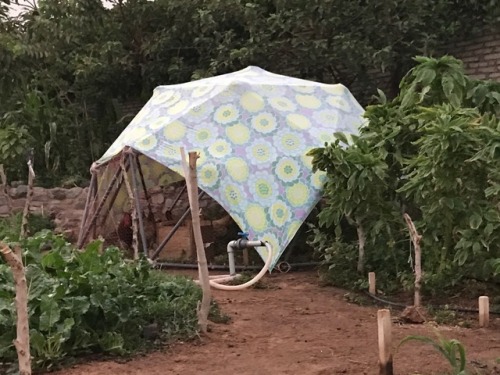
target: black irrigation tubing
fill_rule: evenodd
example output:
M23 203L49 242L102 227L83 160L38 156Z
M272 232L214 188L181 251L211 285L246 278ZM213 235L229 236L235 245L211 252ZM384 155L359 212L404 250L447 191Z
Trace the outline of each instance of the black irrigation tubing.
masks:
M180 263L160 262L156 262L154 266L159 269L166 268L173 268L194 269L198 269L198 264ZM316 266L320 264L316 262L306 262L304 263L293 263L287 264L288 266L287 270L283 271L278 268L279 264L274 268L283 273L288 273L291 269L296 268L312 266ZM240 271L251 270L261 270L263 266L254 266L250 265L246 266L240 266L236 265L236 270ZM229 266L225 265L210 265L209 263L208 268L210 270L229 270Z
M468 313L477 313L480 311L477 309L458 307L438 305L426 305L425 307L434 309L435 310L449 310L457 312ZM408 304L399 303L386 300L376 296L370 293L365 291L364 294L379 302L387 305L396 307L405 308L409 306ZM490 310L489 313L492 314L500 315L500 311Z

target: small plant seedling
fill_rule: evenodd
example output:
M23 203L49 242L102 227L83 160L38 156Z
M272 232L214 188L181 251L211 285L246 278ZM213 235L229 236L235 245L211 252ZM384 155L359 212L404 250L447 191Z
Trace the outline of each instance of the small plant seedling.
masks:
M412 335L408 336L401 341L398 348L409 341L419 341L430 345L440 353L447 360L451 367L453 375L467 375L466 368L466 354L465 349L462 343L455 339L448 340L443 338L437 333L438 339L436 340L426 336Z

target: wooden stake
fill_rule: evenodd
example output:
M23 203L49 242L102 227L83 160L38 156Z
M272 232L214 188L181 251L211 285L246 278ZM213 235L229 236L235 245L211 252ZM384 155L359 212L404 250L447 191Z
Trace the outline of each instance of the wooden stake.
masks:
M200 328L203 333L207 333L208 321L208 317L211 301L211 294L209 276L204 244L202 237L200 221L200 213L198 197L198 186L196 168L196 162L199 155L195 152L189 152L189 165L187 165L185 155L184 148L180 148L183 169L185 175L192 220L193 231L196 247L198 261L199 279L203 293L201 304L199 302L197 309L198 323Z
M28 165L28 181L27 196L23 212L21 228L20 237L23 238L28 234L28 223L29 211L33 195L33 186L35 175L33 168L32 159L30 158L27 163Z
M14 277L16 294L15 301L17 316L17 336L14 342L18 356L19 366L19 375L31 375L31 365L29 329L28 308L28 298L27 285L24 266L23 266L20 248L16 249L16 254L4 243L0 241L0 253L10 267Z
M376 277L375 272L369 272L368 276L369 280L369 293L375 295L376 293Z
M392 341L391 322L391 316L390 311L386 309L382 309L377 311L378 333L379 359L379 375L393 375Z
M126 168L123 160L120 166L122 170L123 176L124 181L129 198L132 211L132 222L133 236L132 243L133 253L133 257L136 261L139 257L139 249L138 251L139 246L138 239L138 219L137 215L138 215L134 198L134 194L130 183Z
M411 239L413 243L415 250L415 272L414 295L414 306L419 307L421 303L421 280L422 276L421 263L421 251L420 242L423 236L419 235L411 218L407 213L404 213L404 218L406 222L409 229Z
M486 296L480 296L479 299L479 327L484 328L488 327L489 323L489 298Z
M5 195L9 211L9 214L13 213L12 212L12 200L8 192L8 187L7 180L3 164L0 164L0 175L2 188L4 195Z

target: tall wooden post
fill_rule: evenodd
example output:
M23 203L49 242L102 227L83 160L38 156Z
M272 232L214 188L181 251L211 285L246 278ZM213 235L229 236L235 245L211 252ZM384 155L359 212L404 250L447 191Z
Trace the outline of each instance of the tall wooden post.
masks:
M14 277L16 294L15 301L17 316L17 336L14 342L18 356L19 366L19 375L31 375L31 363L30 346L28 304L28 296L27 283L25 275L25 270L22 261L21 248L16 249L16 253L13 252L10 247L0 241L0 253L10 267Z
M207 263L204 245L202 237L200 219L200 213L198 197L198 186L196 164L198 156L197 152L189 152L189 166L186 162L184 149L180 148L183 169L186 180L188 195L190 206L193 231L197 254L198 261L199 279L203 293L201 304L198 304L197 311L199 327L203 333L207 333L208 321L208 317L211 301L211 294L209 276Z
M379 361L379 375L393 375L392 341L391 322L391 317L390 310L384 309L377 311L378 331Z

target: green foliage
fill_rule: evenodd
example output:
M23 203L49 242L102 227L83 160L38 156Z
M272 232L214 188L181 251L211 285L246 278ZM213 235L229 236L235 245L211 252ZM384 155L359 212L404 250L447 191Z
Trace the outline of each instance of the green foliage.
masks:
M19 17L8 16L9 1L0 1L0 152L0 162L6 166L10 180L25 177L24 152L29 147L35 148L38 182L53 184L72 176L87 176L88 166L107 149L130 119L130 113L123 113L119 103L130 99L144 101L157 85L173 84L229 72L253 64L272 71L325 82L335 82L362 87L368 96L374 91L374 79L366 73L373 70L390 72L393 87L400 80L400 75L411 63L410 57L418 53L431 53L434 48L454 38L468 35L474 29L497 22L498 1L452 0L393 1L295 0L229 0L111 1L108 9L98 0L75 1L39 0L37 9L23 8ZM485 105L494 105L491 87L470 87L460 94L473 97ZM453 82L447 79L443 90L448 94Z
M200 289L193 283L182 277L173 277L151 269L147 262L127 263L118 248L108 248L100 255L101 242L93 242L83 251L76 251L61 238L43 230L36 236L22 242L29 292L29 309L31 348L35 366L47 368L59 363L70 357L93 353L120 355L133 352L152 345L144 333L145 328L152 324L158 325L160 338L163 342L179 336L185 337L193 335L197 327L196 306L201 296ZM15 336L14 286L10 270L6 264L0 264L0 356L5 362L15 361L16 353L12 343ZM51 250L42 254L39 249L50 244Z
M498 114L500 110L500 86L491 82L475 81L465 75L459 60L446 56L439 59L417 57L418 64L402 79L400 94L390 102L380 93L380 104L369 106L364 114L368 122L360 131L360 135L346 139L344 135L337 134L337 141L311 152L314 167L327 173L326 193L327 203L320 215L320 226L314 233L313 244L321 252L326 263L338 273L333 277L344 286L351 279L351 286L356 286L357 275L352 274L355 259L360 257L353 246L360 238L359 227L363 229L366 251L364 263L369 270L377 272L377 279L390 280L396 285L410 285L412 268L406 264L411 250L408 231L401 215L406 211L415 222L422 237L424 290L432 292L459 285L467 278L482 280L498 281L500 252L500 215L498 211L498 195L500 191L499 157L500 125Z
M398 347L410 341L418 341L430 345L446 359L452 370L452 375L466 375L466 354L465 349L462 343L455 339L447 340L438 336L438 341L425 336L411 335L403 339L400 343Z
M8 217L0 219L0 240L9 241L18 241L20 235L22 219L22 213L19 212ZM47 217L42 215L36 214L30 214L28 217L28 234L35 234L45 229L49 229L51 230L55 228L55 224Z

